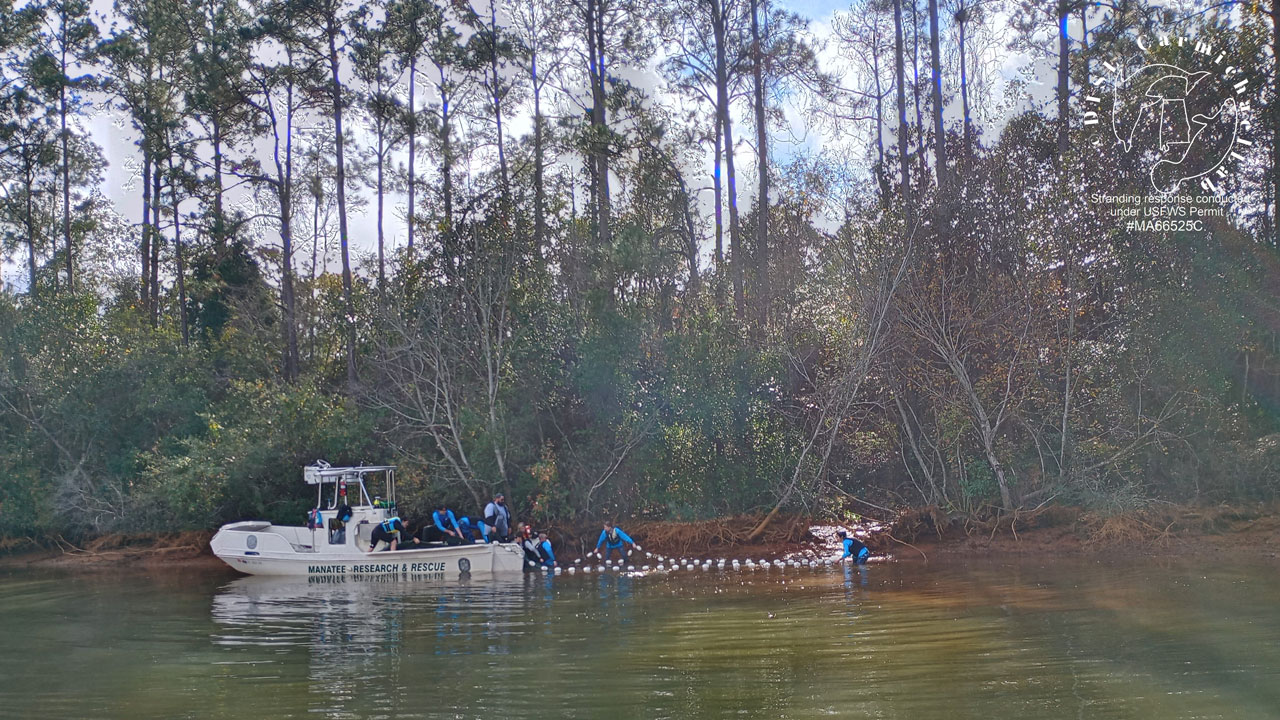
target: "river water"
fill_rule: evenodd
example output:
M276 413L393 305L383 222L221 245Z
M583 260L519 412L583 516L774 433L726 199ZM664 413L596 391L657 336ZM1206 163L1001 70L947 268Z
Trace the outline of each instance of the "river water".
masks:
M889 563L869 567L677 573L663 576L527 576L506 581L426 582L406 580L309 584L186 570L0 574L0 716L23 718L809 718L819 716L893 718L1280 718L1280 581L1274 564L1208 564L1177 560L1040 559Z

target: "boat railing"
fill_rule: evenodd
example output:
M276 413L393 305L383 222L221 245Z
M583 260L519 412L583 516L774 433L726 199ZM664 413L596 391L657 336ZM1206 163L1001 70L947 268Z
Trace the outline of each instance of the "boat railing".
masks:
M304 466L304 483L316 486L317 496L317 507L337 508L344 500L354 507L365 506L375 506L375 499L381 499L382 495L374 495L366 485L366 475L383 474L385 481L385 501L390 504L395 503L395 474L396 466L385 465L373 466L332 466L324 460L317 460L313 465ZM324 485L333 485L333 491L327 504L324 499ZM355 486L355 502L349 502L346 494L348 486Z

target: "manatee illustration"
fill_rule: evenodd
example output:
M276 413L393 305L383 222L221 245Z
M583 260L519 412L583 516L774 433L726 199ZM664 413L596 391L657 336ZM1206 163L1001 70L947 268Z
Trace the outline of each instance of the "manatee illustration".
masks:
M1173 192L1183 182L1212 172L1229 157L1238 129L1238 111L1234 100L1229 99L1219 104L1212 113L1189 116L1187 101L1193 92L1210 74L1204 71L1189 72L1173 65L1159 63L1144 66L1114 85L1113 132L1125 153L1132 152L1135 144L1153 149L1156 157L1149 172L1153 188L1159 192ZM1194 167L1184 165L1194 147L1198 150ZM1210 141L1216 146L1212 149L1196 145Z
M1209 115L1197 114L1190 119L1191 136L1181 153L1171 152L1154 163L1149 173L1153 188L1160 192L1173 192L1185 181L1201 177L1214 171L1228 159L1236 141L1240 127L1239 108L1235 100L1228 98ZM1197 150L1198 160L1193 164L1183 163L1194 146Z
M1207 72L1190 73L1169 64L1153 64L1142 67L1114 86L1114 107L1112 115L1113 129L1125 152L1131 151L1137 134L1146 122L1159 122L1159 139L1162 147L1172 143L1187 144L1192 134L1187 118L1186 99L1192 89L1208 76Z

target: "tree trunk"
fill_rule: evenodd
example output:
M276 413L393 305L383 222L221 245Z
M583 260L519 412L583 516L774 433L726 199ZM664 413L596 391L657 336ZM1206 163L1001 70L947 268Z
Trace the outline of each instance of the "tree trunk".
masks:
M873 72L876 94L876 138L877 160L877 181L883 181L886 175L885 162L883 96L881 73L879 61L879 27L878 22L874 27L872 56L873 66ZM885 203L888 199L881 194L881 202ZM900 16L900 8L896 12Z
M1069 148L1069 42L1068 27L1069 7L1066 0L1059 0L1057 15L1059 31L1057 80L1057 144L1058 162L1062 162Z
M329 59L331 74L331 97L335 131L336 190L338 208L339 230L346 331L347 378L349 389L354 392L357 380L355 356L355 320L352 296L352 278L349 251L349 242L346 207L342 94L340 80L340 62L337 47L337 18L331 18L328 29Z
M171 192L174 234L176 281L179 294L178 307L177 311L179 316L181 332L184 347L190 345L190 335L186 311L185 272L180 220L180 200L173 163L172 153L169 157L170 173L173 178L171 182Z
M70 210L69 144L67 89L68 70L67 53L68 34L67 21L67 8L63 6L60 13L60 101L59 105L60 125L62 191L62 226L64 245L68 292L74 292L73 251L71 235Z
M490 51L490 67L493 86L493 97L500 178L500 186L504 201L508 206L509 212L511 200L510 195L509 174L504 145L502 122L501 91L501 79L498 62L498 50L499 28L496 18L496 5L498 0L489 0L491 26Z
M25 211L24 223L27 237L28 253L28 264L29 280L28 295L35 297L37 275L36 251L35 249L36 233L34 225L33 188L33 162L24 162L26 174ZM27 153L26 148L22 152Z
M1013 510L1013 503L1004 468L997 458L994 449L995 438L984 430L982 437L985 456L995 475L1001 497L1003 510Z
M540 259L545 240L546 227L545 222L545 198L544 175L545 162L544 151L544 119L541 112L541 88L538 75L536 50L531 53L530 68L534 107L534 255Z
M384 212L384 164L385 142L384 129L380 121L378 128L377 146L376 181L377 204L376 213L378 256L378 269L379 291L385 290L385 262L383 218Z
M716 64L717 108L723 133L727 187L727 199L729 211L730 248L728 257L734 290L735 314L740 321L744 318L745 306L742 266L744 260L736 201L736 177L730 103L728 88L727 44L727 21L722 0L712 0L713 31L716 47Z
M279 190L282 251L281 266L282 277L281 286L281 298L284 316L284 374L286 382L293 383L299 377L300 362L296 323L296 304L292 260L293 247L292 204L292 129L293 121L292 84L286 91L286 139L283 183Z
M681 189L682 211L685 220L686 242L688 253L690 276L688 287L690 298L696 298L701 289L701 279L698 258L698 237L694 228L693 212L691 208L692 198L682 177L676 175Z
M596 96L599 101L594 104L596 110L598 127L601 133L599 148L601 227L605 244L609 246L612 242L612 203L610 174L610 146L608 128L606 97L607 92L606 83L607 78L605 16L605 0L596 0L596 48L598 55Z
M150 285L151 296L150 300L151 324L153 328L158 326L160 310L159 301L159 278L160 250L163 239L161 231L161 200L162 178L160 159L156 158L153 163L152 216L152 235L150 269L151 274Z
M595 15L598 11L596 0L587 0L584 17L587 35L588 55L588 77L592 98L592 105L590 109L591 127L591 135L589 142L591 156L588 161L590 166L591 188L591 209L594 234L597 245L603 245L602 219L600 195L600 175L599 154L597 148L600 139L595 136L600 130L599 111L603 102L603 93L598 91L600 70L598 66L597 35L595 31Z
M912 55L913 79L912 94L916 118L917 146L917 161L920 167L919 173L923 183L928 174L926 159L925 139L922 104L920 96L919 63L919 29L920 25L917 13L917 0L909 0L911 9L912 31Z
M905 88L904 55L904 40L902 24L902 0L894 0L895 36L895 77L897 88L898 139L901 191L905 216L910 224L915 215L914 200L910 182L909 169Z
M310 270L307 287L309 291L307 309L309 317L314 312L316 304L316 283L318 259L317 261L320 241L319 218L319 207L321 200L322 181L318 174L311 179L311 197L313 201L312 248ZM316 350L316 323L312 322L307 329L309 352L309 361L314 361Z
M958 17L959 33L959 57L961 76L961 87L963 122L963 138L964 146L962 155L966 166L973 151L969 100L968 96L966 54L966 34L967 16ZM962 9L961 13L967 12Z
M892 395L900 420L900 426L907 436L908 444L919 468L924 475L929 487L929 492L927 496L921 490L922 498L926 505L939 504L942 498L931 464L927 463L915 431L914 424L901 398L901 391L894 391Z
M441 167L443 202L446 228L446 232L451 233L453 229L453 185L452 168L453 154L451 140L450 111L449 104L450 100L444 64L438 64L440 98L441 102L441 129L440 127L442 149L441 158Z
M1073 351L1077 305L1075 286L1076 273L1074 253L1069 252L1065 263L1067 324L1063 355L1064 376L1063 387L1063 404L1060 427L1059 450L1059 463L1060 477L1064 482L1068 480L1073 449L1070 439L1070 416L1073 388L1072 382L1073 360Z
M609 184L609 169L605 77L606 73L603 22L604 9L602 0L586 0L586 14L589 56L588 66L592 97L591 120L591 145L593 156L593 194L595 201L593 211L596 228L597 243L602 247L607 247L611 242L611 194Z
M151 195L151 153L149 149L147 140L143 138L143 163L141 183L143 189L140 249L141 261L140 303L143 311L150 316L150 284L151 230L150 217Z
M757 227L757 258L756 267L759 298L759 325L762 329L767 325L771 296L769 277L769 247L768 228L769 214L768 151L765 116L766 110L763 83L763 57L758 24L759 0L752 0L751 17L753 60L753 77L756 112L756 124L758 172Z
M1272 131L1272 165L1271 170L1273 211L1272 215L1271 230L1273 234L1273 247L1280 249L1280 151L1277 147L1280 143L1280 102L1273 100L1271 109ZM1272 0L1271 14L1273 27L1272 44L1273 71L1272 76L1273 86L1280 78L1280 0Z
M713 182L714 216L715 265L717 273L723 272L724 263L723 236L723 195L721 166L722 168L722 118L717 109L714 124L714 143L715 147L714 156ZM717 297L721 299L722 293L717 289Z
M223 198L224 190L222 182L222 126L215 110L212 119L212 144L214 167L214 228L213 237L215 250L219 255L225 248L228 231L224 210Z
M690 275L687 288L689 298L694 298L700 292L701 278L698 260L698 238L696 234L691 205L692 197L687 184L679 168L671 157L665 153L655 144L651 143L650 147L655 154L662 159L679 190L680 207L679 209L684 221L686 255L689 265ZM669 330L670 322L670 313L664 313L663 321ZM664 298L669 298L668 289L670 285L664 285ZM657 242L656 235L653 242Z
M1089 3L1082 3L1080 7L1080 16L1082 32L1081 45L1081 58L1083 65L1083 72L1082 77L1086 78L1086 82L1088 82L1090 67L1088 52L1089 51L1088 38L1089 31L1087 18Z
M415 163L417 116L415 103L416 69L416 54L410 59L409 70L408 107L408 143L409 157L408 161L407 214L407 246L411 251L414 245L415 188L416 190Z
M940 30L937 0L929 0L930 27L931 77L935 140L936 177L940 193L949 192L949 174L947 158L945 128L943 120L942 70L940 48Z

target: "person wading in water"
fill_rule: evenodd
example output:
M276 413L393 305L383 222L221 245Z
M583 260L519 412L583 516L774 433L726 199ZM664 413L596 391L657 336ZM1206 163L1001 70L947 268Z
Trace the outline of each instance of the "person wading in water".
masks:
M842 543L843 549L843 553L840 559L842 561L847 558L853 557L856 564L864 564L869 556L869 549L859 540L848 535L845 530L839 530L837 534Z
M628 554L624 544L629 544L636 548L639 547L632 538L627 535L622 529L617 527L610 521L604 521L603 528L596 546L597 552L602 545L606 548L604 556L605 563L611 558L613 549L618 551L621 561L626 562Z

